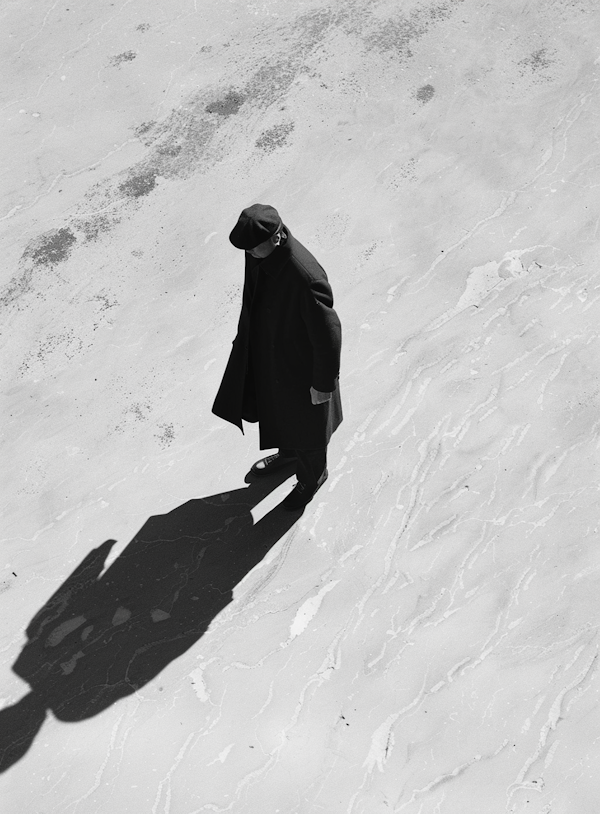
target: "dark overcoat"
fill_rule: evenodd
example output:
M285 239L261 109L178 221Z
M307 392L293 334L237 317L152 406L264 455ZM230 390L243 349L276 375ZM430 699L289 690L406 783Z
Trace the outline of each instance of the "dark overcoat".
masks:
M324 270L310 252L284 228L288 239L263 260L256 259L247 253L242 305L237 333L212 412L243 430L242 420L259 423L260 449L280 448L306 450L326 447L332 434L343 420L338 380L341 348L341 323L333 307L333 294ZM319 391L334 393L330 401L313 406L310 395L311 386Z

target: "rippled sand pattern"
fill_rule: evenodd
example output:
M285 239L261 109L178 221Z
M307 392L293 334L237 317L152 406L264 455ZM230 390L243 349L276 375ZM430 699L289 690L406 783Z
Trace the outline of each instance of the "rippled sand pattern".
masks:
M42 2L6 5L1 14L3 98L2 268L0 272L3 514L0 571L0 812L11 814L597 814L599 804L600 392L599 136L600 14L595 0L320 1ZM256 201L272 204L328 271L345 334L341 381L345 419L329 447L329 479L300 518L276 508L293 484L287 472L267 484L243 481L258 452L256 427L242 435L210 412L237 325L244 263L226 239L241 209Z

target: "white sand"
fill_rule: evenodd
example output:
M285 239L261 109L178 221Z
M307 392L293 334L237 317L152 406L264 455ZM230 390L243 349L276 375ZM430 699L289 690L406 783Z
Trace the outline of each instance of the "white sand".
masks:
M215 516L200 512L185 527L201 574L222 544L225 573L240 549L273 545L237 575L208 629L174 659L156 634L157 676L94 716L77 722L50 711L27 752L0 777L1 814L388 814L597 814L600 795L598 644L599 605L600 287L598 248L600 17L596 0L431 0L399 3L201 0L5 4L2 14L3 131L1 316L3 413L0 697L7 713L30 689L12 670L32 619L86 555L111 538L116 566L146 519L214 494ZM278 536L268 526L291 480L258 506L238 492L258 451L255 427L244 436L209 412L236 329L244 259L226 240L241 208L257 201L272 204L328 271L344 331L342 379L345 420L330 445L330 479L299 520ZM173 641L177 608L203 602L184 579L177 595L158 596L141 577L143 555L126 574L131 593L76 593L46 621L35 659L70 677L69 693L85 670L89 644L105 622L105 663L117 661L119 630L134 636L136 614ZM169 575L177 523L164 533L163 570Z

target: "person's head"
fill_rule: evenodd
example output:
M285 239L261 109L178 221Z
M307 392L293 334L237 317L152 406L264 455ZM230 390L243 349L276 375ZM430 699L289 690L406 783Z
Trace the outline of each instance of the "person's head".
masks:
M229 237L230 242L238 249L242 249L257 259L262 259L270 255L281 243L283 235L283 225L277 210L270 205L255 204L243 210L236 224Z
M263 259L270 255L281 243L283 235L283 225L281 225L276 233L265 241L254 248L245 250L253 257L259 259Z

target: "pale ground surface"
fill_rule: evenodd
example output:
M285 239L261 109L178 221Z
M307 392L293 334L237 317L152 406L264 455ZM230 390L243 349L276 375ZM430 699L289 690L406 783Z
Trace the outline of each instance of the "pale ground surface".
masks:
M2 373L3 389L0 727L5 747L16 704L30 689L13 671L32 619L85 557L110 539L122 582L111 592L99 576L107 547L90 583L66 589L29 630L40 729L23 756L0 777L2 814L314 814L465 814L596 814L600 805L599 608L600 271L598 246L600 22L597 0L366 2L177 0L170 2L36 2L2 7L3 153ZM330 445L330 479L293 527L282 526L280 509L252 530L249 512L257 499L243 477L257 453L256 430L244 436L209 412L236 328L243 259L226 241L240 208L256 201L271 203L328 271L345 331L342 379L345 421ZM153 560L121 555L146 520L212 494L213 501L192 503L186 522L167 521ZM89 718L80 706L88 682L130 693ZM217 577L231 583L203 624L198 614ZM252 513L256 522L291 488L291 480ZM136 683L118 658L151 664ZM192 637L175 656L176 628Z

